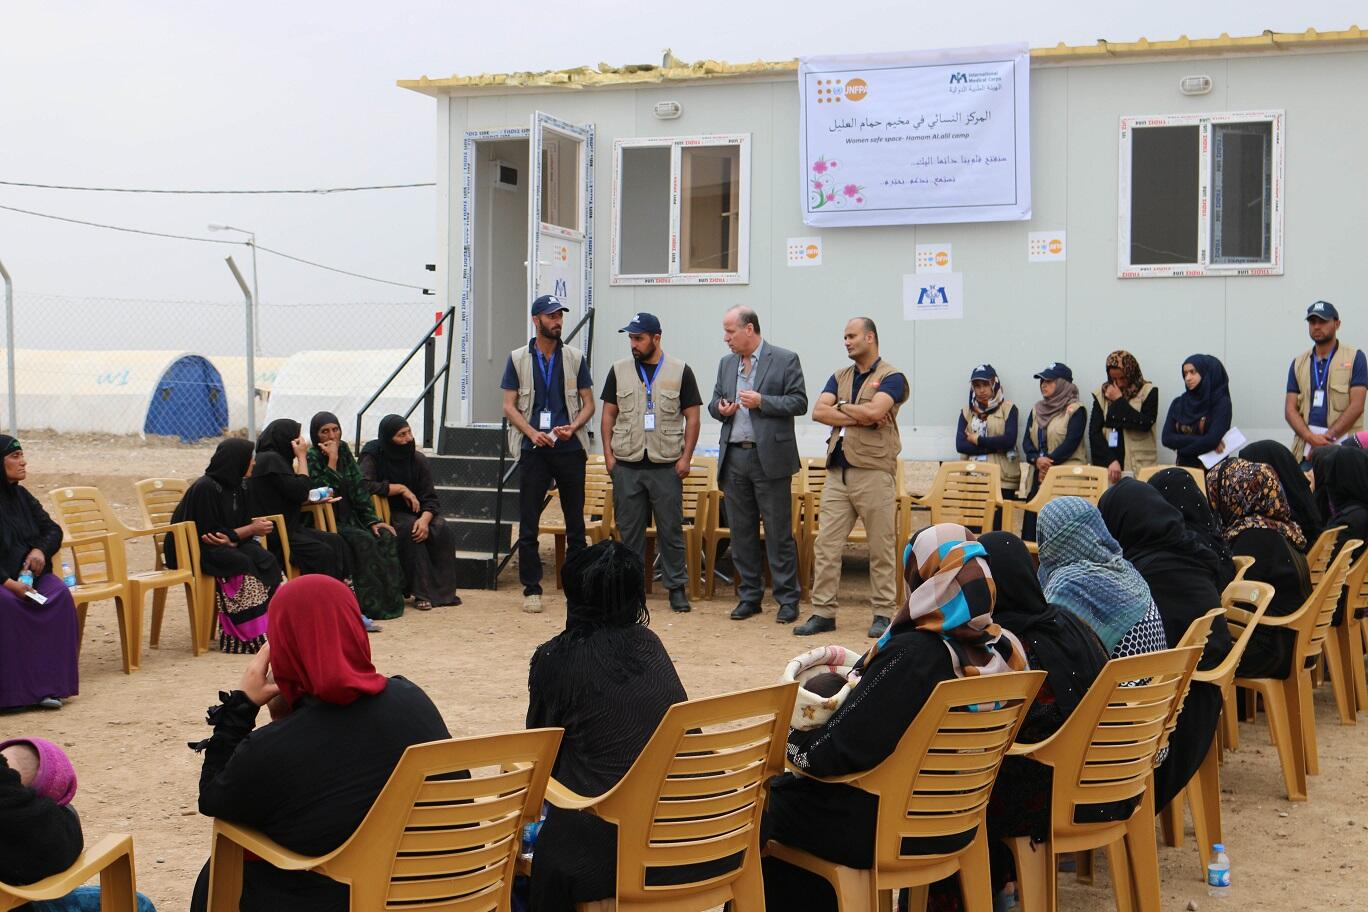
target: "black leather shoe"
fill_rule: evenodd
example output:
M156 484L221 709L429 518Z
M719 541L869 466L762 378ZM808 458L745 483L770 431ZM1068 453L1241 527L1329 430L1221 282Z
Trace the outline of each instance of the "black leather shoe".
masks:
M796 605L782 605L778 610L776 617L776 623L783 624L793 623L798 617L798 609Z
M875 616L874 620L868 631L868 637L877 639L885 633L890 623L890 618L879 616Z
M733 620L744 620L754 615L761 613L761 606L757 603L740 602L732 611L730 617Z
M686 613L691 611L691 606L685 588L679 588L670 590L669 595L669 604L672 610L679 613Z
M807 636L834 631L836 627L835 619L812 615L802 624L792 629L795 636Z

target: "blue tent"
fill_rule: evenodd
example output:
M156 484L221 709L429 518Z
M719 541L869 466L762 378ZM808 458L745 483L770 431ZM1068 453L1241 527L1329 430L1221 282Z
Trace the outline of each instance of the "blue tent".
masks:
M160 377L150 401L143 430L145 434L179 437L182 442L193 442L201 439L221 436L228 426L228 406L223 381L217 369L205 358L195 355L185 355L172 362Z

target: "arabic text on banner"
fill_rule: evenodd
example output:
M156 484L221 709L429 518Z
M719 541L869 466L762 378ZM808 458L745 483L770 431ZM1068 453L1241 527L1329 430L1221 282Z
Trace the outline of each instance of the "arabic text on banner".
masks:
M812 57L800 60L800 158L804 224L828 227L1017 220L1031 218L1029 146L1029 54L1025 43L1005 46L873 55Z

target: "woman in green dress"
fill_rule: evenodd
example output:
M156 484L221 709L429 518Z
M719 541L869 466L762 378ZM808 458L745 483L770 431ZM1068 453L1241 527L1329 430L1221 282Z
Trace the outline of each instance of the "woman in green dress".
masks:
M315 486L332 488L339 500L333 504L338 533L344 538L352 556L354 590L365 616L377 620L398 618L404 611L403 576L393 527L379 519L372 505L371 490L342 435L338 418L331 412L318 412L310 422L311 444L307 457L310 479Z

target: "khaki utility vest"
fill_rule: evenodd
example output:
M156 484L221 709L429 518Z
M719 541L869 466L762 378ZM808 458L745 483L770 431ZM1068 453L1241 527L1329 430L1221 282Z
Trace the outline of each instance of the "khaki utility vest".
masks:
M896 477L898 457L901 451L901 441L896 422L901 403L895 402L890 411L892 420L885 425L874 427L856 426L833 428L828 440L827 456L829 460L839 442L843 439L842 448L847 463L852 467L878 469ZM853 405L867 405L878 391L881 383L890 374L898 373L897 369L884 360L880 360L865 379L856 398L851 399L856 367L852 364L836 372L838 402L844 401Z
M1046 436L1045 453L1053 452L1062 445L1068 435L1068 426L1074 413L1083 406L1076 402L1070 404L1064 411L1054 417L1046 427ZM1086 447L1081 440L1078 446L1071 455L1058 465L1086 464L1084 454ZM1033 433L1037 430L1033 428Z
M538 425L533 415L535 386L534 376L540 365L534 366L531 345L526 345L510 353L518 379L517 408L527 422L535 429ZM577 380L584 353L571 346L562 344L559 359L564 379L564 397L570 422L573 423L580 410L580 401L577 386ZM508 443L510 454L516 457L520 452L524 435L511 425L508 432ZM575 433L586 453L590 446L587 427L583 427Z
M1348 407L1350 400L1350 384L1353 366L1358 350L1341 342L1332 357L1326 382L1327 427L1331 426ZM1313 397L1312 369L1311 365L1314 347L1298 356L1294 363L1294 374L1298 384L1297 407L1304 421L1309 421ZM1300 437L1294 437L1291 447L1294 457L1300 461L1305 457L1305 444ZM1361 416L1346 432L1357 431L1363 429L1363 418Z
M616 459L627 462L638 462L644 458L654 463L674 463L682 456L684 446L685 418L680 399L685 362L663 354L660 363L654 366L642 365L648 376L656 369L651 395L655 419L655 430L645 430L645 416L647 412L647 393L635 360L631 357L614 363L618 413L612 431L612 450Z
M1158 459L1156 435L1154 425L1148 431L1129 428L1114 429L1103 426L1104 436L1114 430L1118 431L1123 444L1124 454L1122 470L1133 475L1141 469L1158 464ZM1127 403L1138 413L1153 388L1153 384L1147 381ZM1093 395L1105 419L1109 404L1100 387Z
M1019 487L1021 475L1021 466L1018 456L1016 443L1009 452L992 452L983 457L973 456L968 458L993 463L999 467L1002 489L1015 491ZM984 418L985 424L984 434L988 436L1000 436L1005 434L1007 418L1014 406L1010 400L1004 399L998 408ZM961 411L966 424L966 429L970 426L975 416L971 408L965 406Z

